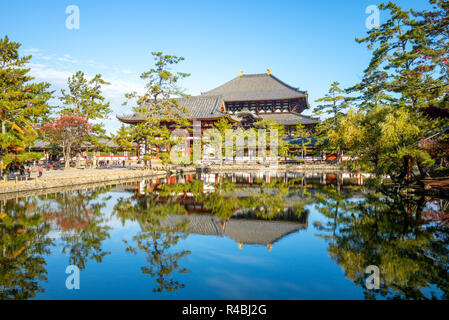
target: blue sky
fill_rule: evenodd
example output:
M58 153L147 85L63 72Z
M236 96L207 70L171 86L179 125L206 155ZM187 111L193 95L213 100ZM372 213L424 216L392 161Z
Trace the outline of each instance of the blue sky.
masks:
M306 1L302 0L198 1L138 1L134 0L120 1L47 0L33 1L18 0L0 2L0 37L9 36L11 40L22 43L21 54L33 54L31 69L36 79L51 82L55 91L64 87L68 76L79 69L90 75L101 73L111 84L105 91L105 95L111 103L114 113L106 123L108 131L113 131L120 126L114 115L131 112L131 107L121 107L124 92L142 89L144 84L138 75L152 67L151 51L159 51L185 57L185 61L178 66L176 70L192 74L181 83L188 93L193 95L212 89L237 76L238 70L243 70L245 74L266 72L266 68L271 68L274 75L291 85L308 91L312 108L315 104L314 100L324 95L332 81L340 81L343 87L348 87L358 82L370 58L370 52L362 45L356 43L354 39L366 35L365 19L369 16L365 12L368 5L378 5L382 1L366 0L324 0ZM66 29L66 8L70 4L80 8L80 30ZM403 8L421 9L428 6L428 0L396 1Z

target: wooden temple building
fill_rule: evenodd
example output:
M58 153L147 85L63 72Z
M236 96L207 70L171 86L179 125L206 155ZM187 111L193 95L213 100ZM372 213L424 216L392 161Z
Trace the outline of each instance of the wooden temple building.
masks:
M203 130L212 127L214 123L222 118L226 118L236 127L251 128L255 122L263 120L270 120L284 126L287 134L292 135L298 122L302 123L312 134L315 126L319 123L319 119L301 114L309 107L307 91L300 90L285 83L274 76L270 72L263 74L252 74L244 75L240 73L237 77L214 89L189 98L178 98L179 105L185 106L188 111L191 120L200 120ZM145 120L136 113L126 115L116 116L120 121L127 124L135 124ZM313 144L309 143L308 148L313 148Z
M296 125L299 121L308 128L312 129L320 120L300 114L309 107L307 91L302 91L297 88L291 87L274 76L270 72L265 74L257 74L241 75L218 87L209 91L202 93L200 97L209 96L221 96L224 102L224 113L231 115L236 116L243 127L250 128L254 122L261 120L270 120L276 122L285 126L286 132L290 133L294 131Z

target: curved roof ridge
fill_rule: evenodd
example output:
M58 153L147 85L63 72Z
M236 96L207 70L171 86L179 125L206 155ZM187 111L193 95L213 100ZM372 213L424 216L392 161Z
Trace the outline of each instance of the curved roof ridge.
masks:
M193 98L195 99L199 98L204 99L210 98L208 99L217 98L218 98L222 95L216 94L218 95L192 95L188 97L173 98L176 99L189 99Z
M207 91L201 93L201 96L208 96L208 93L212 91L214 91L223 87L237 79L242 78L238 76L234 78L217 87Z
M294 87L287 84L271 74L263 73L265 74L250 74L238 76L215 88L200 94L203 96L222 95L225 102L226 101L242 101L291 99L305 97L307 98L307 91L302 91Z
M299 88L291 86L292 85L289 85L281 80L275 76L271 74L266 74L271 77L283 85L289 87L291 89L299 92L304 94L308 91L305 91L299 90Z
M315 120L320 118L319 117L315 117L308 115L307 115L293 111L289 113L291 113L305 118L313 119Z

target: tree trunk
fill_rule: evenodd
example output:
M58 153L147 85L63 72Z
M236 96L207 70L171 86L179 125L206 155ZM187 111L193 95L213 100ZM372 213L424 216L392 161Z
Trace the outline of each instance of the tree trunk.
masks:
M80 165L80 153L81 152L77 151L76 160L76 168L78 169Z
M98 164L97 166L97 150L95 150L93 154L93 164L94 168L97 168Z
M3 175L3 150L1 150L0 159L0 177L4 176ZM2 135L5 135L6 131L5 122L6 121L2 120Z
M86 151L85 162L85 169L89 168L88 167L88 162L89 158L88 151L88 147L86 147Z
M70 155L71 151L70 148L66 148L64 152L63 150L65 162L64 166L65 168L69 168L70 164Z
M407 156L406 155L403 159L403 164L401 170L401 171L398 177L396 178L398 183L403 184L405 179L407 178L407 175L409 167L409 157Z
M147 141L145 141L144 146L144 168L145 170L148 166L148 161L147 157L148 153L148 145Z
M420 173L421 179L431 178L431 177L429 173L427 168L423 166L421 162L417 162L417 165Z

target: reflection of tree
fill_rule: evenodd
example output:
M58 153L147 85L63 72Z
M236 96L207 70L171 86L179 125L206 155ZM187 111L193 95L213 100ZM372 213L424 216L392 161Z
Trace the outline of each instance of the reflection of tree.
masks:
M229 194L237 192L236 185L229 181L225 180L219 183L215 188L214 193L203 194L203 199L206 209L210 211L212 215L219 217L223 220L229 220L234 213L240 208L242 207L242 200L235 196Z
M180 239L185 239L188 235L187 231L188 225L188 221L178 221L174 224L167 223L165 219L169 214L184 213L186 212L183 206L178 203L167 200L167 202L156 202L154 198L150 195L140 195L135 202L130 199L119 199L114 208L115 214L121 219L123 223L128 220L139 222L141 229L132 239L135 245L128 244L127 240L123 241L128 245L127 252L131 252L136 254L139 250L143 251L146 255L147 266L143 266L141 269L144 274L148 274L157 281L153 292L171 291L184 288L184 284L172 278L172 274L176 271L179 273L186 273L191 271L180 266L179 262L182 258L191 253L188 249L177 252L171 252L170 249L177 244Z
M329 244L329 253L346 272L346 276L362 287L366 298L373 299L379 296L391 299L395 298L406 299L422 299L438 297L438 293L442 292L442 298L449 299L449 275L448 271L449 255L448 225L432 223L422 217L422 213L425 203L424 198L413 198L400 195L364 194L360 201L351 200L341 194L334 194L328 190L323 190L319 196L320 201L318 207L329 208L321 211L330 221L332 228L321 230L333 233L332 240ZM365 268L370 265L377 265L380 269L380 290L367 290L365 286ZM337 216L336 205L336 197L341 205Z
M50 230L49 224L44 222L39 208L35 199L31 200L8 201L5 206L0 201L0 299L27 299L35 297L37 292L45 292L38 282L47 280L46 262L43 256L50 253L49 247L52 245L52 240L46 236Z
M298 219L307 215L307 213L304 207L310 200L310 195L305 188L298 184L298 179L292 179L286 182L282 179L274 179L268 183L261 181L256 181L256 184L250 188L241 187L230 181L222 178L214 187L214 192L203 193L203 182L195 179L182 184L174 185L161 185L156 189L155 198L158 201L169 201L183 203L187 194L191 194L194 201L202 206L203 211L207 212L224 220L229 220L238 210L241 218L243 214L264 219L273 219L285 217L286 207L286 202L291 195L297 195L300 188L301 192L301 200L294 205L294 211Z
M309 203L311 194L304 187L298 186L298 179L291 179L286 182L282 179L273 179L268 183L261 181L258 188L250 192L249 196L243 199L242 198L241 208L246 208L249 213L263 219L273 219L283 217L286 211L286 200L292 195L296 195L300 193L300 201L294 204L294 210L297 218L300 219L304 218L308 213L304 206Z
M108 232L111 228L107 226L101 210L105 207L105 198L97 201L99 196L109 190L109 188L100 189L67 191L56 194L47 202L47 210L44 216L47 221L53 220L60 229L61 233L61 240L65 242L62 252L69 254L69 263L77 266L82 270L84 269L88 260L94 260L101 263L103 258L110 252L103 252L101 246L103 241L110 236Z
M314 223L315 226L318 230L323 231L331 232L333 234L331 236L327 235L319 235L327 240L331 239L335 240L335 235L338 223L340 222L340 215L345 212L347 203L346 202L348 195L347 193L342 193L340 188L338 186L334 190L333 186L321 186L318 188L322 191L314 194L314 201L316 205L317 210L327 218L328 220L325 225L318 221Z

